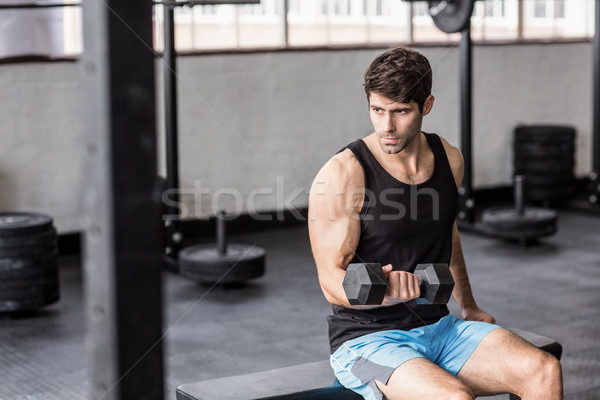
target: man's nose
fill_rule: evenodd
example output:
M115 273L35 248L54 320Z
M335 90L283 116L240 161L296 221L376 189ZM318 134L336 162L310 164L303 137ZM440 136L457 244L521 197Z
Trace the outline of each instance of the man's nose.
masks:
M393 120L390 114L388 113L386 113L383 118L382 124L383 122L383 128L385 132L391 132L395 130Z

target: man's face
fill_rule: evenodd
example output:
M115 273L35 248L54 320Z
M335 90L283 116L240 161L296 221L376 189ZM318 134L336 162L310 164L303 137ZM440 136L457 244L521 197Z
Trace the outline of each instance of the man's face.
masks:
M386 154L397 154L403 150L416 138L418 138L421 131L423 116L427 114L431 109L433 102L433 96L428 97L423 108L423 113L421 113L416 102L412 101L409 103L399 103L376 93L371 93L369 97L370 117L381 148Z

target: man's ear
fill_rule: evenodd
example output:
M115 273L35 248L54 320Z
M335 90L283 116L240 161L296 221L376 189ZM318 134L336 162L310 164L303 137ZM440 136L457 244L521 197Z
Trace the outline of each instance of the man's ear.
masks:
M423 110L422 114L423 116L429 114L433 107L434 101L435 101L435 97L434 96L430 94L426 99L423 106Z

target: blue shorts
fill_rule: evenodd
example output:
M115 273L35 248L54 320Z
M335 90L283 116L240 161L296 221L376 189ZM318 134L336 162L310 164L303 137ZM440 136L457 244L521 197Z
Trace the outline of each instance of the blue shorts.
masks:
M376 385L375 380L386 384L395 369L407 361L418 357L425 358L456 376L485 335L500 326L486 323L460 320L449 314L436 323L407 331L401 330L390 330L372 333L347 341L331 355L330 362L337 378L342 385L358 393L368 400L383 400L383 395Z

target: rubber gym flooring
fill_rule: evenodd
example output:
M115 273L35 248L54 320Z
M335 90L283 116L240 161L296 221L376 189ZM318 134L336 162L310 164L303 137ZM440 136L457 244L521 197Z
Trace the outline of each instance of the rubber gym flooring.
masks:
M267 249L267 274L244 288L230 289L204 287L168 271L164 271L165 315L165 390L167 399L175 399L175 389L178 384L224 376L247 373L325 359L328 355L327 327L325 318L330 309L320 292L305 227L295 227L232 237L232 241L255 243ZM463 232L462 240L475 297L481 307L495 316L500 324L507 327L516 327L556 339L563 345L565 399L573 400L600 399L600 216L561 211L558 234L542 240L540 244L525 247ZM61 301L31 315L0 316L0 400L71 400L91 398L85 368L84 323L80 260L75 256L61 257ZM459 309L451 299L451 311L456 314ZM493 399L507 399L506 394Z

